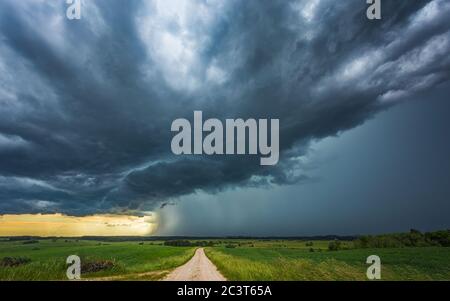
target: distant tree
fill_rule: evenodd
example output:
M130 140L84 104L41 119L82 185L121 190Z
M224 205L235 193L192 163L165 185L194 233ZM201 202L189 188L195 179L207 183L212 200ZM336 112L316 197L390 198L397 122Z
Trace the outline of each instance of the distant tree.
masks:
M361 236L354 240L353 244L355 248L390 248L413 247L436 246L450 246L450 230L446 230L423 233L412 228L408 233L387 234L372 236Z
M336 251L340 249L341 247L341 242L337 240L333 240L335 241L330 241L328 246L328 250L331 251Z
M164 245L169 246L184 247L191 246L195 246L190 241L186 240L169 240L164 242Z

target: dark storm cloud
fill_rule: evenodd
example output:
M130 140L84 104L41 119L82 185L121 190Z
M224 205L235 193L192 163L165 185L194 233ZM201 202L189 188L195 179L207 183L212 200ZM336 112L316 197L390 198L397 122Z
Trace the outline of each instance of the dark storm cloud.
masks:
M366 1L232 1L220 2L186 1L175 3L168 1L85 1L80 22L65 19L65 1L8 1L0 3L0 213L41 212L61 212L79 215L100 212L150 209L168 200L200 190L215 192L228 187L247 185L288 184L307 179L299 160L308 150L309 142L352 128L418 91L429 89L449 78L450 22L450 4L446 1L383 1L383 21L369 22L365 17ZM170 151L170 125L173 119L183 117L192 119L192 111L204 110L205 118L280 118L281 163L271 167L261 167L256 157L174 157Z

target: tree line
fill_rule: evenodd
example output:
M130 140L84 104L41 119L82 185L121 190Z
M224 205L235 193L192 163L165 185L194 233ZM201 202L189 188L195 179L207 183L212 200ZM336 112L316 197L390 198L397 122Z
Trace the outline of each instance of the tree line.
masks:
M381 235L367 235L361 236L354 240L354 248L389 248L412 247L422 247L433 246L450 247L450 230L443 230L423 233L412 228L408 233L385 234Z

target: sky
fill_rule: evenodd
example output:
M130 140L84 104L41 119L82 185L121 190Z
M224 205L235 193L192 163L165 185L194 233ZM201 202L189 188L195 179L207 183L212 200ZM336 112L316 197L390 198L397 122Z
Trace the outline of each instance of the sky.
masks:
M109 232L111 220L133 220L119 233L145 235L307 235L377 233L413 229L432 230L450 227L450 167L448 130L450 126L448 96L450 92L450 2L444 0L382 1L382 20L368 21L365 12L367 4L361 0L258 1L180 0L130 1L108 0L82 1L81 20L67 20L65 1L5 0L0 2L0 216L0 235L11 235L48 227L48 223L63 221L69 225L77 218L89 223L94 219L99 235L117 235L117 230ZM178 118L192 119L194 110L201 110L206 118L275 118L280 120L280 161L275 166L260 166L259 156L243 155L239 156L175 155L171 152L171 122ZM60 233L78 235L84 231L73 227ZM42 225L23 229L24 220ZM5 228L15 220L15 228Z

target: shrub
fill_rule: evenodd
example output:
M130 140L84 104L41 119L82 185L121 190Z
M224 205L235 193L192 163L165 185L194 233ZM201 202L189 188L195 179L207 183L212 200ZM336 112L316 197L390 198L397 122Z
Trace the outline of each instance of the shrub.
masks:
M333 241L330 241L328 247L329 251L336 251L340 249L341 247L341 242L337 240Z
M5 257L0 260L0 266L3 267L15 267L26 264L32 261L31 260L31 259L23 257Z
M98 272L103 270L107 270L112 268L116 265L113 261L107 260L82 260L81 263L81 272L84 273L93 273Z
M25 241L21 244L35 244L40 242L37 240L28 240L26 241Z

